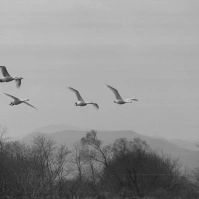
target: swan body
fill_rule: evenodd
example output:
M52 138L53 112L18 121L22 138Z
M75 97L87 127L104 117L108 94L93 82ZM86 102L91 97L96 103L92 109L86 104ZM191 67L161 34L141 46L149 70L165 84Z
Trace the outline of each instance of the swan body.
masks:
M108 85L106 85L114 94L116 98L116 100L114 100L114 103L120 104L121 105L127 103L132 103L132 101L138 101L138 100L134 98L124 99L126 100L122 99L122 98L119 93L118 90Z
M5 66L0 66L0 69L2 73L3 77L3 78L0 79L0 82L9 82L15 80L17 88L19 88L21 85L21 80L24 78L20 77L12 77L8 72Z
M29 106L35 109L37 109L35 107L28 103L26 102L30 100L28 99L21 99L6 93L3 93L6 95L12 98L13 98L14 101L13 101L9 104L10 106L19 105L19 104L24 103Z
M69 87L68 87L70 90L76 94L78 100L79 101L75 102L75 106L85 106L89 104L91 104L97 109L99 109L99 107L97 103L91 102L87 102L83 100L79 92L73 88Z

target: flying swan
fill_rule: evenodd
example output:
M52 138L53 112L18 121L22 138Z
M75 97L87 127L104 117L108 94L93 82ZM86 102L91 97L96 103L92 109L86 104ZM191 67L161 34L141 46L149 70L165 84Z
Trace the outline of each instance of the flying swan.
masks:
M69 87L68 87L70 90L76 94L78 101L74 104L77 106L86 106L87 104L91 104L97 109L99 109L99 107L97 103L89 102L85 102L82 98L79 92L73 88Z
M125 99L127 100L122 99L122 98L119 93L116 89L108 85L106 85L114 94L116 98L117 99L113 102L121 105L122 104L128 103L132 103L132 101L139 101L137 99L133 98Z
M24 100L13 96L9 94L5 93L4 94L14 99L14 101L9 104L11 106L18 105L22 103L24 103L29 106L35 108L33 109L38 109L36 108L30 104L26 102L30 100L28 99L24 99Z
M0 82L9 82L15 80L17 88L19 88L21 85L21 80L24 78L20 77L14 77L10 76L5 66L0 66L1 71L4 77L0 79Z

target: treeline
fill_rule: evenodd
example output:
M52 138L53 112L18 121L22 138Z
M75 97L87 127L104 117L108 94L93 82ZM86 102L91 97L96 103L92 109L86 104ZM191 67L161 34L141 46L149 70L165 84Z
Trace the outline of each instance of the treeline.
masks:
M0 136L0 199L14 198L27 199L77 199L90 198L102 199L127 198L174 199L192 199L199 198L199 170L192 171L192 175L187 175L182 169L178 161L167 156L158 153L150 149L147 143L137 138L131 141L124 138L118 139L112 144L104 146L101 141L97 138L97 133L94 131L89 132L78 142L74 144L70 151L65 145L57 145L54 141L43 136L39 136L34 139L31 146L27 146L18 142L13 142L6 139L4 130Z

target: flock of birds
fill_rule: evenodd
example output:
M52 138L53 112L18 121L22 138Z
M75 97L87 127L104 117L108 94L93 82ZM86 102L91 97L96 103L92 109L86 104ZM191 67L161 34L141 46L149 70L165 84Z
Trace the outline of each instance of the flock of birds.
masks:
M1 71L3 76L3 78L0 78L0 83L5 82L10 82L14 80L15 80L17 88L20 88L21 84L22 77L14 77L9 74L5 66L0 66ZM132 103L132 101L138 101L137 99L133 98L126 99L124 100L120 95L118 91L114 88L108 85L106 85L114 94L116 98L116 99L114 102L114 103L119 104ZM97 103L92 102L88 102L84 101L80 94L76 89L69 87L68 87L71 91L75 93L76 96L78 101L74 104L77 106L85 106L89 104L93 105L96 109L99 109L99 107ZM9 94L5 93L4 94L12 98L13 100L10 104L11 106L18 105L23 103L27 105L36 109L35 107L28 103L29 99L24 99L18 98Z

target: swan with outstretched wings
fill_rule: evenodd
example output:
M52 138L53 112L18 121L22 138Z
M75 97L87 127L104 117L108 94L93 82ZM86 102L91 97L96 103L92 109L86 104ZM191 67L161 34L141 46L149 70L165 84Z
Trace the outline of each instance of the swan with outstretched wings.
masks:
M78 100L79 101L75 102L75 105L78 106L85 106L89 104L91 104L97 109L99 109L99 107L97 103L92 102L88 102L84 101L79 92L80 91L78 91L75 89L71 87L67 87L73 92L74 92Z
M12 98L14 101L12 101L9 105L11 106L18 105L22 103L23 103L35 109L38 109L36 108L30 104L26 102L30 100L28 99L21 99L6 93L3 93L6 95Z
M5 66L0 66L0 69L2 73L3 77L4 78L0 78L0 83L3 82L9 82L15 80L17 88L20 88L21 84L21 80L24 78L20 77L12 77L8 72Z
M132 101L138 101L138 100L134 98L124 99L126 100L122 99L122 98L119 93L118 90L109 85L106 85L114 94L116 98L117 99L113 102L119 104L132 103Z

